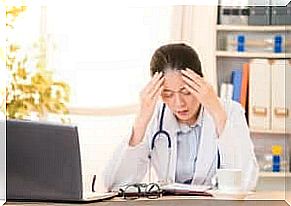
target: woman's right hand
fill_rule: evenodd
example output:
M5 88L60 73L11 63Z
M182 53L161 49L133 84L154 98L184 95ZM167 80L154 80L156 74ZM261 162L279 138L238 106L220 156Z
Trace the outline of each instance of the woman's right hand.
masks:
M131 146L135 146L141 142L145 134L146 129L148 124L151 119L154 112L157 101L160 95L163 88L164 77L163 76L162 72L159 73L155 73L152 79L151 80L141 92L140 95L140 106L139 111L136 117L131 138L129 142L130 147Z

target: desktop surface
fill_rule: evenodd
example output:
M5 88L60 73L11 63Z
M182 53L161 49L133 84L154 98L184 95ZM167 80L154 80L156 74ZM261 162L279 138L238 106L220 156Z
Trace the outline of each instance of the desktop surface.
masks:
M229 200L225 200L212 197L208 197L170 196L165 196L158 199L151 200L149 199L143 198L135 200L129 200L127 201L119 197L116 197L112 199L96 202L86 203L86 205L91 206L124 206L128 205L129 206L133 205L142 206L146 205L149 206L153 205L168 206L175 206L179 205L188 206L196 205L203 206L285 206L289 205L285 201L285 191L260 191L253 194L249 196L244 200L235 200L237 199ZM45 205L64 206L75 205L84 205L84 203L71 203L35 202L8 202L4 205L14 206L27 205L33 206L40 205L40 206Z
M138 205L142 206L146 205L149 206L153 205L166 206L175 206L179 205L184 206L190 206L194 205L205 206L288 206L288 204L283 200L248 200L244 201L234 200L214 200L208 199L210 200L204 199L166 199L152 200L148 200L140 199L142 200L126 201L104 201L100 202L86 203L86 205L91 206L125 206ZM29 202L8 202L4 204L7 205L13 206L28 205L32 206L41 205L52 205L59 206L80 205L84 205L84 203L80 203L78 204L74 203L70 204L66 203L47 203L37 202L33 203Z

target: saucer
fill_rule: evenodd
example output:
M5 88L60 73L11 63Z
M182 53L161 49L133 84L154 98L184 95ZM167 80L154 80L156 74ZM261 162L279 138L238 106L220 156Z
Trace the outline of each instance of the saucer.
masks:
M223 199L245 199L248 195L252 194L252 192L246 191L224 191L218 190L215 190L211 191L207 191L210 193L216 198Z

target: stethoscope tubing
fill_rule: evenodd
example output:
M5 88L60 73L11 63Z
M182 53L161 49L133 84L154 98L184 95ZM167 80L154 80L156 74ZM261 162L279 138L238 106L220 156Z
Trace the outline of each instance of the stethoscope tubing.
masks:
M172 146L171 138L169 134L166 130L163 129L163 123L164 115L166 107L165 103L163 103L161 114L159 129L153 136L151 140L152 140L151 143L149 155L150 163L149 169L151 169L152 153L155 147L155 142L158 137L160 137L160 135L163 135L167 137L168 145L168 159L166 175L166 181L168 181L169 173L170 162ZM217 154L218 155L217 168L219 169L221 165L220 158L220 153L218 149ZM151 175L149 175L149 181L151 181ZM150 174L150 171L149 172Z

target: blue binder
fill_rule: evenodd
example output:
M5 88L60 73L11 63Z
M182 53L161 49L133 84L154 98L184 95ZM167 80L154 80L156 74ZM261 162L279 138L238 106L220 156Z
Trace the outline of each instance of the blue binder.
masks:
M241 89L242 77L242 70L240 69L236 69L232 71L231 79L233 86L233 95L232 99L235 101L240 102Z

